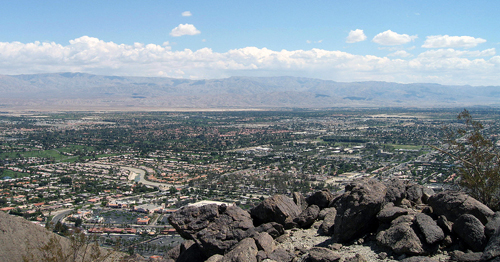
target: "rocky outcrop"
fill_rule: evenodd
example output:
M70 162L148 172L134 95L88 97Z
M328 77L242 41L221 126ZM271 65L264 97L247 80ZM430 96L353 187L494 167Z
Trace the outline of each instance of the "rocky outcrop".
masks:
M380 182L371 179L354 182L346 186L344 194L339 197L334 206L337 211L334 228L334 239L339 242L349 242L369 232L373 232L377 228L378 224L376 217L384 201L387 190L386 186Z
M276 222L282 225L286 228L290 228L294 226L293 220L300 214L302 210L293 201L293 200L283 195L276 195L269 198L260 203L260 204L249 211L253 219L255 224L258 225L269 222Z
M364 261L364 256L342 255L341 251L362 243L378 248L377 259L384 259L389 256L404 261L438 261L429 257L446 251L463 261L474 258L486 261L500 260L500 216L478 201L463 193L454 191L447 191L436 194L422 186L397 180L382 183L372 179L363 179L348 184L345 188L345 192L336 196L326 190L318 191L306 197L298 193L293 195L294 200L283 195L276 195L265 200L247 212L236 207L210 206L196 208L190 207L183 208L171 216L170 222L182 236L193 241L200 251L192 250L214 261ZM180 253L175 260L181 262L187 247L170 253ZM314 232L313 236L300 235L305 231Z

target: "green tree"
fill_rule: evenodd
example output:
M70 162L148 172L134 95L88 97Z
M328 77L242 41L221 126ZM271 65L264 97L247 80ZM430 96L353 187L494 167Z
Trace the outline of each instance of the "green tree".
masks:
M500 192L500 152L493 141L484 136L484 127L482 123L473 119L468 111L464 110L456 118L464 123L464 127L454 130L447 128L446 141L450 148L446 149L437 149L451 157L458 162L457 171L460 186L470 195L495 210L499 210Z

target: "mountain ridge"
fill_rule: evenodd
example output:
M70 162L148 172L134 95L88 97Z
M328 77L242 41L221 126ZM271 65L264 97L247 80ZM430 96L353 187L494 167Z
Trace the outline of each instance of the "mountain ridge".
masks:
M285 107L300 108L365 107L427 107L500 106L500 86L452 86L428 83L417 83L405 84L373 81L361 82L340 82L310 78L285 76L271 77L251 77L237 76L221 79L204 79L196 80L154 77L133 77L96 75L84 73L67 73L56 73L21 75L0 75L0 107L5 108L78 108L82 109L105 108L154 108L158 109L179 108L233 108L237 109L252 108L281 108Z

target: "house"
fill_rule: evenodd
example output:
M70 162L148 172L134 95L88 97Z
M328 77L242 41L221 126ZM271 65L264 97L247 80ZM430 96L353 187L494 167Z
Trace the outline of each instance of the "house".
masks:
M146 216L142 218L137 218L137 224L140 225L145 225L149 224L150 220L150 218Z

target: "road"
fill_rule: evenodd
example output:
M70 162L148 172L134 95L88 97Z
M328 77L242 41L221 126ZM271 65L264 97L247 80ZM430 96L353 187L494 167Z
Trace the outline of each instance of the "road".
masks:
M51 221L52 222L55 224L59 221L60 221L68 215L74 210L72 209L67 209L65 210L61 210L56 213L58 214L55 214Z

